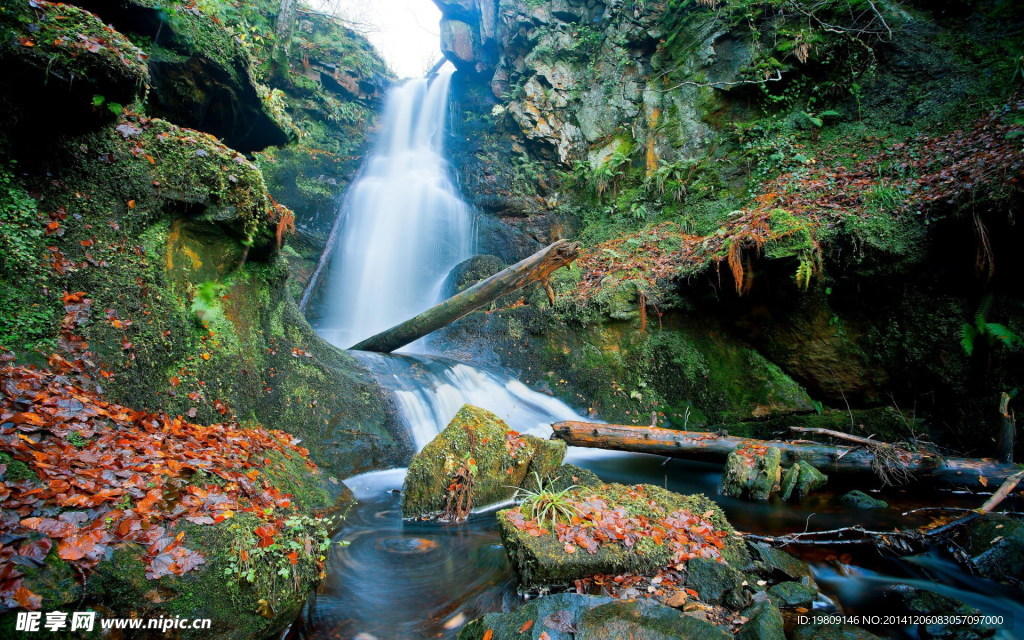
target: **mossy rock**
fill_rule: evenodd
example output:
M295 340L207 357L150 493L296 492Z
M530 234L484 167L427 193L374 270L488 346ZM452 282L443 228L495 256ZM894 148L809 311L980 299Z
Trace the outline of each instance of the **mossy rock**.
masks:
M728 455L719 490L724 495L758 501L766 501L778 487L781 470L781 451L774 447L748 447L742 445Z
M780 490L780 497L784 500L789 500L795 492L798 499L803 499L812 492L823 487L827 484L827 476L812 465L804 461L799 461L783 474Z
M973 556L973 561L980 575L994 580L1014 582L1024 579L1024 523L1010 517L990 514L978 518L970 524L967 533L968 550Z
M702 601L712 604L723 604L732 609L741 609L747 602L747 598L744 592L744 576L739 570L725 563L715 560L704 558L694 558L687 563L686 585L697 591Z
M884 509L889 507L888 503L884 500L873 497L859 490L853 490L843 495L840 499L841 503L849 507L868 510L871 509Z
M773 585L768 591L769 596L781 607L786 607L793 608L798 607L809 608L818 595L818 592L813 588L800 582L788 581Z
M471 460L474 468L471 503L475 508L508 500L535 473L542 479L552 476L559 469L567 447L563 441L541 439L528 435L520 435L494 414L472 405L464 405L444 430L421 451L413 457L404 485L403 513L405 517L434 517L444 510L449 486L457 469Z
M528 602L515 611L507 613L490 613L465 625L457 640L538 640L545 638L552 640L619 640L625 638L636 640L727 640L730 636L710 623L688 616L677 610L650 600L615 600L602 596L565 593L539 598Z
M552 491L561 491L573 487L592 487L605 484L596 474L589 470L568 463L562 465L550 478L545 488ZM537 488L532 478L528 478L525 487L532 490Z
M812 578L812 572L808 564L783 550L760 543L753 543L748 545L752 553L754 564L758 572L770 577L774 575L787 577L792 580L799 580Z
M56 133L79 132L114 119L114 109L131 104L143 93L150 79L144 53L124 36L108 26L93 14L74 6L38 0L30 5L29 0L13 0L0 9L0 62L5 70L0 82L0 94L13 93L18 99L0 101L11 121L5 134L14 136L31 135L35 142Z
M841 625L825 625L800 625L794 629L791 636L792 640L881 640L879 637L857 626L845 624Z
M597 574L654 573L671 562L672 554L667 545L659 545L649 538L641 538L631 549L617 544L603 544L592 554L581 551L568 553L553 531L537 536L519 530L506 518L511 510L504 510L496 514L503 545L524 589L537 590L570 585L577 579ZM678 510L701 516L708 514L707 518L717 530L734 533L720 508L703 494L681 495L653 485L639 485L632 487L616 484L576 488L567 495L569 500L583 500L591 496L598 496L607 502L609 508L621 507L630 515L641 515L652 521ZM727 535L722 553L723 559L736 566L743 566L747 557L741 540L732 535Z
M450 297L499 272L507 266L506 262L497 256L481 254L472 257L456 265L448 274L442 285L442 296Z
M24 569L26 588L43 597L46 610L96 610L101 617L184 618L210 618L212 627L208 630L181 630L179 637L184 640L214 637L230 640L259 640L277 635L294 620L317 580L319 571L310 555L301 553L297 565L291 565L281 552L281 565L287 564L299 577L298 581L273 579L278 567L270 563L257 564L255 585L276 584L274 588L254 586L226 572L237 549L237 531L251 531L262 523L255 516L243 515L214 525L202 526L186 523L173 530L184 534L183 545L202 552L205 562L182 576L168 576L155 580L147 579L143 557L146 551L136 545L119 545L93 569L83 587L79 573L51 552L43 567ZM146 640L165 638L163 631L139 631L131 637ZM0 634L13 624L14 613L0 614Z
M742 613L748 619L735 634L736 640L785 640L784 621L778 607L768 599L754 603Z

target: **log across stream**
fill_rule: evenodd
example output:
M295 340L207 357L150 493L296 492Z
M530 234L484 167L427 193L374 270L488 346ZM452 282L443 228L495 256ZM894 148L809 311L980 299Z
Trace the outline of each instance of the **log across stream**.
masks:
M780 449L783 465L790 465L800 460L808 462L827 474L872 474L875 455L871 447L860 447L853 444L834 446L808 441L765 441L707 432L681 431L655 427L564 421L551 425L555 436L574 446L655 454L684 459L723 462L730 453L740 446L768 446ZM941 485L973 488L996 487L1021 469L1017 466L984 459L954 458L919 452L899 451L900 462L916 479Z
M459 525L402 521L400 512L402 471L394 470L360 476L345 481L354 491L358 502L346 520L346 529L336 538L351 544L332 547L327 580L292 629L286 640L325 640L333 638L375 637L379 640L454 640L464 623L487 612L515 608L524 601L516 592L514 575L505 558L493 515L483 514ZM875 529L889 529L899 526L918 526L930 520L927 513L902 516L903 511L927 505L931 497L908 489L890 489L882 495L893 505L888 509L864 511L845 508L837 498L852 487L867 488L850 476L842 477L800 503L752 503L716 494L722 470L719 464L626 453L577 450L569 455L572 463L590 469L609 482L656 484L681 493L704 493L720 504L737 529L771 535L807 530L822 530L858 524ZM872 548L843 548L836 550L821 548L792 549L813 565L824 592L847 614L899 613L886 610L876 598L884 586L918 576L917 567L898 558L879 554ZM977 507L977 496L951 494L944 501L948 507Z

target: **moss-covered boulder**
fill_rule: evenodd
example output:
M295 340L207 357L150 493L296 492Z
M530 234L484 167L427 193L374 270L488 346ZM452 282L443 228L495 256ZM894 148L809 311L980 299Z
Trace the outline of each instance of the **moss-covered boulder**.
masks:
M988 578L1013 584L1024 577L1024 523L1007 516L987 514L971 523L966 534L967 549L973 556L973 561L980 574Z
M726 563L707 558L698 557L690 560L687 564L686 584L697 592L702 601L713 604L724 604L733 609L740 609L748 602L744 592L745 580L743 574L737 569Z
M800 625L794 628L791 636L792 640L881 640L879 637L857 626L846 624L834 625L825 624L821 625Z
M766 501L778 488L781 475L781 454L779 448L757 445L742 445L728 455L725 469L719 489L723 495L744 498L755 501Z
M7 135L37 139L71 131L80 131L101 122L114 120L116 110L135 101L145 90L150 78L144 53L127 38L107 25L93 14L74 6L42 0L14 0L0 7L0 61L5 71L0 81L0 103L6 115ZM6 94L14 94L8 99L2 98Z
M792 608L799 607L808 608L818 595L817 590L810 586L799 582L791 581L787 581L772 586L768 591L770 598L781 607L787 607Z
M239 151L249 152L289 142L296 135L280 108L274 104L274 93L257 83L252 56L246 44L208 6L168 3L157 0L130 0L123 2L108 0L77 0L76 3L94 12L121 32L130 35L146 48L152 85L148 110L180 125L212 133Z
M553 475L561 465L567 447L563 441L545 440L516 432L497 416L481 408L466 404L438 436L412 458L404 485L403 516L408 517L454 516L452 502L460 499L462 518L470 508L480 507L510 499L534 474L543 480Z
M690 557L707 557L742 565L746 552L719 507L703 495L680 495L652 485L627 486L615 484L575 488L559 500L577 514L572 519L538 522L524 505L497 513L503 545L524 589L542 589L570 585L576 580L598 575L614 575L626 573L652 576L665 567L683 566ZM689 543L679 544L688 535Z
M800 580L812 579L812 572L808 564L783 550L760 543L753 543L748 545L757 573L769 578L777 578L802 581Z
M754 603L744 611L743 616L748 619L735 634L736 640L785 640L784 625L784 620L778 607L767 598Z
M859 490L852 490L845 494L840 499L841 503L846 506L858 509L884 509L889 507L888 503L884 500L869 495Z
M571 594L558 594L531 601L514 611L507 613L490 613L468 624L459 634L458 640L619 640L625 638L637 640L726 640L731 636L710 623L685 614L679 610L648 600L615 600L602 596Z
M798 499L802 499L814 491L823 487L827 484L827 476L812 465L803 461L799 461L783 473L780 488L780 496L782 500L790 500L794 493Z

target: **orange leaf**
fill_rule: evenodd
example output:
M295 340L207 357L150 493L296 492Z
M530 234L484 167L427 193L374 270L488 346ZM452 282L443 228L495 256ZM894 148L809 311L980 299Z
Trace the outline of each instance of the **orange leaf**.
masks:
M484 634L482 638L482 640L492 640L494 633L492 629L487 629Z
M134 200L130 200L126 202L128 207L131 210L135 209L136 205L136 201Z
M981 475L979 475L978 479L980 483L983 487L987 487L988 485L988 479Z
M534 621L532 620L528 620L519 628L518 633L524 633L530 629L533 625Z

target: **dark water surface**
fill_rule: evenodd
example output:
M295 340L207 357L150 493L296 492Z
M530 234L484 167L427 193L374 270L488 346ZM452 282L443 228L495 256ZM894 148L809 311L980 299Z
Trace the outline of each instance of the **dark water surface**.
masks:
M502 547L493 514L479 514L463 525L403 522L400 516L402 469L359 476L348 481L359 502L348 515L341 537L349 546L332 548L327 578L288 635L288 640L415 640L454 638L463 624L484 613L507 610L521 602ZM595 472L607 482L656 484L681 493L704 493L720 504L737 530L767 535L807 530L823 530L858 524L874 530L926 524L928 515L901 517L903 511L927 504L924 498L905 491L889 490L884 496L893 506L884 510L862 511L845 508L838 499L849 488L832 481L828 490L798 503L750 503L717 495L721 465L675 460L647 455L610 453L579 449L570 453L570 461ZM841 549L806 548L795 550L814 566L824 593L834 601L833 610L864 614L882 611L876 597L885 585L921 579L926 586L945 576L948 591L975 606L1004 610L1020 609L1020 594L1003 594L1005 602L987 596L1002 589L993 583L968 576L939 556L930 554L916 563L883 556L872 548L845 547ZM976 507L982 501L979 497L947 495L942 506ZM900 638L916 637L907 629L872 629L877 634Z

